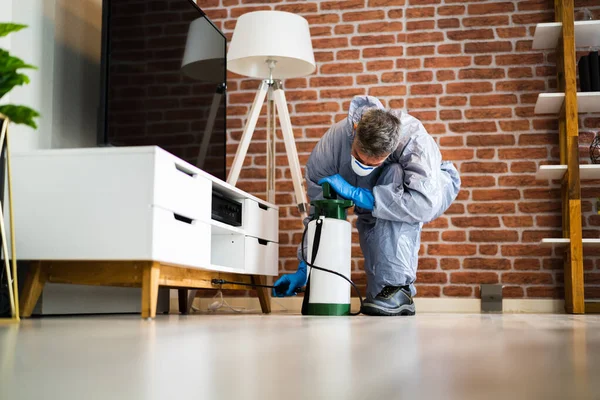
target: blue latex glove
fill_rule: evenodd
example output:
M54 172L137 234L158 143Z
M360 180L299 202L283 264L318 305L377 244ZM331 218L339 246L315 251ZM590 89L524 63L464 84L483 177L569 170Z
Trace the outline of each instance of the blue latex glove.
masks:
M355 187L347 182L338 174L321 179L317 182L320 185L327 181L335 191L337 193L344 198L352 200L359 208L372 211L374 207L374 197L371 191L367 189Z
M291 296L295 295L297 290L306 285L307 277L307 266L305 262L301 261L296 272L292 274L287 274L283 276L276 281L274 286L277 287L272 289L272 297L278 297Z

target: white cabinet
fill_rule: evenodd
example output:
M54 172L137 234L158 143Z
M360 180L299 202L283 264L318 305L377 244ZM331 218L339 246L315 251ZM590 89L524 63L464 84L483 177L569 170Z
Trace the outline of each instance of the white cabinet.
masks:
M15 222L18 258L28 260L144 260L209 270L274 276L278 274L278 208L227 184L157 147L125 147L58 150L46 150L14 154L12 158ZM233 227L210 219L213 189L242 204L242 227Z

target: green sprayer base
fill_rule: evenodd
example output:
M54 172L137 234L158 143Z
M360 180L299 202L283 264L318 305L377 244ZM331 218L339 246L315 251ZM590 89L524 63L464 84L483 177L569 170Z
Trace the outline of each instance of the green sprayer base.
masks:
M350 314L350 304L329 304L309 303L307 307L307 311L305 315L335 316L344 316Z

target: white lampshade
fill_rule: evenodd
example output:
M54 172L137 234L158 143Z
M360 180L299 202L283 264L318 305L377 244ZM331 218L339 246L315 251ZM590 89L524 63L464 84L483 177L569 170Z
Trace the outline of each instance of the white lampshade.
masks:
M301 16L286 12L276 11L258 11L242 15L237 22L230 45L227 57L227 69L241 75L264 79L269 77L269 67L265 60L270 59L277 61L273 74L273 78L280 79L305 76L311 74L316 68L312 46L308 21Z
M187 76L195 80L214 83L220 83L225 82L224 64L225 54L225 39L209 21L204 16L191 22L188 32L181 70Z

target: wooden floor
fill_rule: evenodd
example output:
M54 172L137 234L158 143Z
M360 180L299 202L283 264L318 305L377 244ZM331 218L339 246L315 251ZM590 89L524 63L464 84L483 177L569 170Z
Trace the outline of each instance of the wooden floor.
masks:
M215 315L159 316L153 321L141 321L138 316L25 319L19 328L0 324L0 399L87 399L162 399L183 398L206 399L487 399L600 399L600 317L560 315L491 315L423 314L410 318L330 317L304 317L282 314L267 315Z

